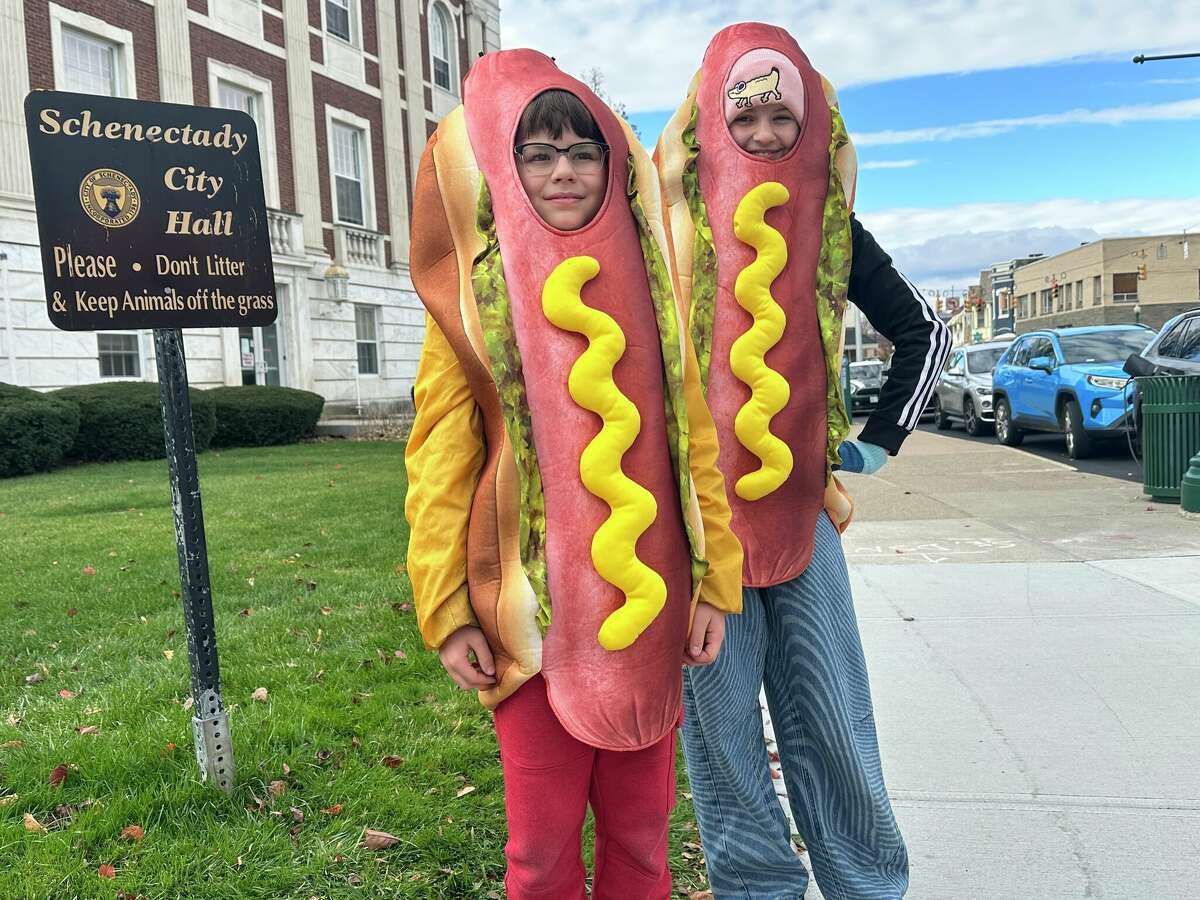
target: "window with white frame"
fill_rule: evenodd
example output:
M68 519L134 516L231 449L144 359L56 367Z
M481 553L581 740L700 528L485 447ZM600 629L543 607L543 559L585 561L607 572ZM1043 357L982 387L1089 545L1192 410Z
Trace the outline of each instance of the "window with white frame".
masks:
M451 16L442 4L434 2L430 9L430 41L433 82L435 86L452 93L458 93L452 86L454 82L454 52L455 42Z
M337 221L362 226L366 225L364 187L364 158L362 130L341 122L332 122L330 140L335 193L335 216Z
M252 117L261 132L262 128L261 114L262 108L262 98L260 93L218 78L216 105L221 108L243 111Z
M136 333L102 333L97 333L100 374L101 378L141 378L141 367L139 337Z
M328 33L340 38L346 42L353 43L353 24L352 5L355 0L325 0L325 26Z
M257 130L265 198L268 207L278 207L280 203L278 166L276 160L272 82L245 70L210 58L208 62L208 82L210 103L215 107L238 110L246 113L254 120Z
M1168 252L1166 242L1160 242L1157 247L1156 258L1161 260L1168 258Z
M379 352L377 334L377 306L355 305L355 321L358 373L362 375L379 375Z
M118 45L113 42L74 28L62 27L61 37L64 83L60 89L74 92L110 96L121 96L123 92L120 52Z

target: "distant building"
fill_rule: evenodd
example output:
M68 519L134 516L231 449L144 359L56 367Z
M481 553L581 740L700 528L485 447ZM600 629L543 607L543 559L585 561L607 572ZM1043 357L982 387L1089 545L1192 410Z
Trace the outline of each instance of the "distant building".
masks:
M1200 247L1190 247L1185 234L1102 239L1051 257L1036 260L1015 269L1013 292L1016 302L1015 332L1022 333L1040 328L1138 322L1157 328L1177 313L1200 306L1200 253L1192 252Z
M981 273L980 285L982 297L990 301L991 327L992 334L1010 333L1015 332L1015 296L1013 292L1015 273L1020 268L1045 257L1043 253L1032 253L1027 256L996 263Z

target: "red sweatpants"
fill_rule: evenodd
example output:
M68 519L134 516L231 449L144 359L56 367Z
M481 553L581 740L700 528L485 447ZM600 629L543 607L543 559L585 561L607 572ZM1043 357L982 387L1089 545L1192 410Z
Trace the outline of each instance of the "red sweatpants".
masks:
M675 731L645 750L624 752L598 749L574 739L557 720L549 706L544 679L538 674L496 708L494 715L503 768L509 837L505 850L508 865L505 882L508 900L586 900L585 873L581 855L581 838L587 804L591 803L595 821L596 846L592 890L593 900L669 900L672 886L667 859L668 823L675 801Z

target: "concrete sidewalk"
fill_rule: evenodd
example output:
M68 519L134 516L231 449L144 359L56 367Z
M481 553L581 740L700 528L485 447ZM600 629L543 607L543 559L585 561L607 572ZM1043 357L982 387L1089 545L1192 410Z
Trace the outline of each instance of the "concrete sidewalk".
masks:
M845 479L858 504L859 518L844 537L874 696L885 773L912 860L911 900L1134 898L1140 900L1194 900L1200 893L1200 523L1183 520L1175 508L1146 502L1137 483L1077 471L1075 467L983 441L918 431L877 477Z

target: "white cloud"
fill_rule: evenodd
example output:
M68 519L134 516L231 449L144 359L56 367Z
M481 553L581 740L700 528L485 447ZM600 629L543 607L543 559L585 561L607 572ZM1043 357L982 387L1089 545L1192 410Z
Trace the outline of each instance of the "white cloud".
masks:
M1157 104L1130 105L1093 110L1077 109L1060 113L1042 114L1017 118L986 120L968 123L903 130L888 130L851 134L852 139L857 147L948 141L988 137L1013 131L1022 128L1093 124L1114 126L1134 122L1187 120L1200 118L1200 98Z
M925 162L925 160L919 159L907 159L905 160L881 160L860 162L857 168L861 171L870 170L905 169L917 166Z
M958 287L977 281L979 271L994 263L1036 252L1054 255L1084 242L1106 237L1166 234L1200 230L1200 197L1176 199L1151 199L1135 198L1107 201L1088 201L1068 198L1026 203L978 203L942 208L895 208L860 214L861 221L905 273L919 286Z
M818 68L839 88L912 76L1034 65L1081 58L1128 58L1131 52L1152 53L1191 50L1200 40L1200 17L1180 14L1179 0L1144 0L1135 16L1126 0L911 0L840 0L835 4L819 0L758 0L752 8L726 2L685 2L681 0L610 0L590 6L585 15L557 0L521 0L504 6L500 34L505 47L529 46L556 57L561 68L574 74L595 66L604 72L613 97L633 111L668 110L678 105L712 35L727 24L750 18L787 27Z
M1190 78L1166 78L1150 79L1145 82L1146 84L1161 85L1183 85L1200 84L1200 77L1192 77Z

